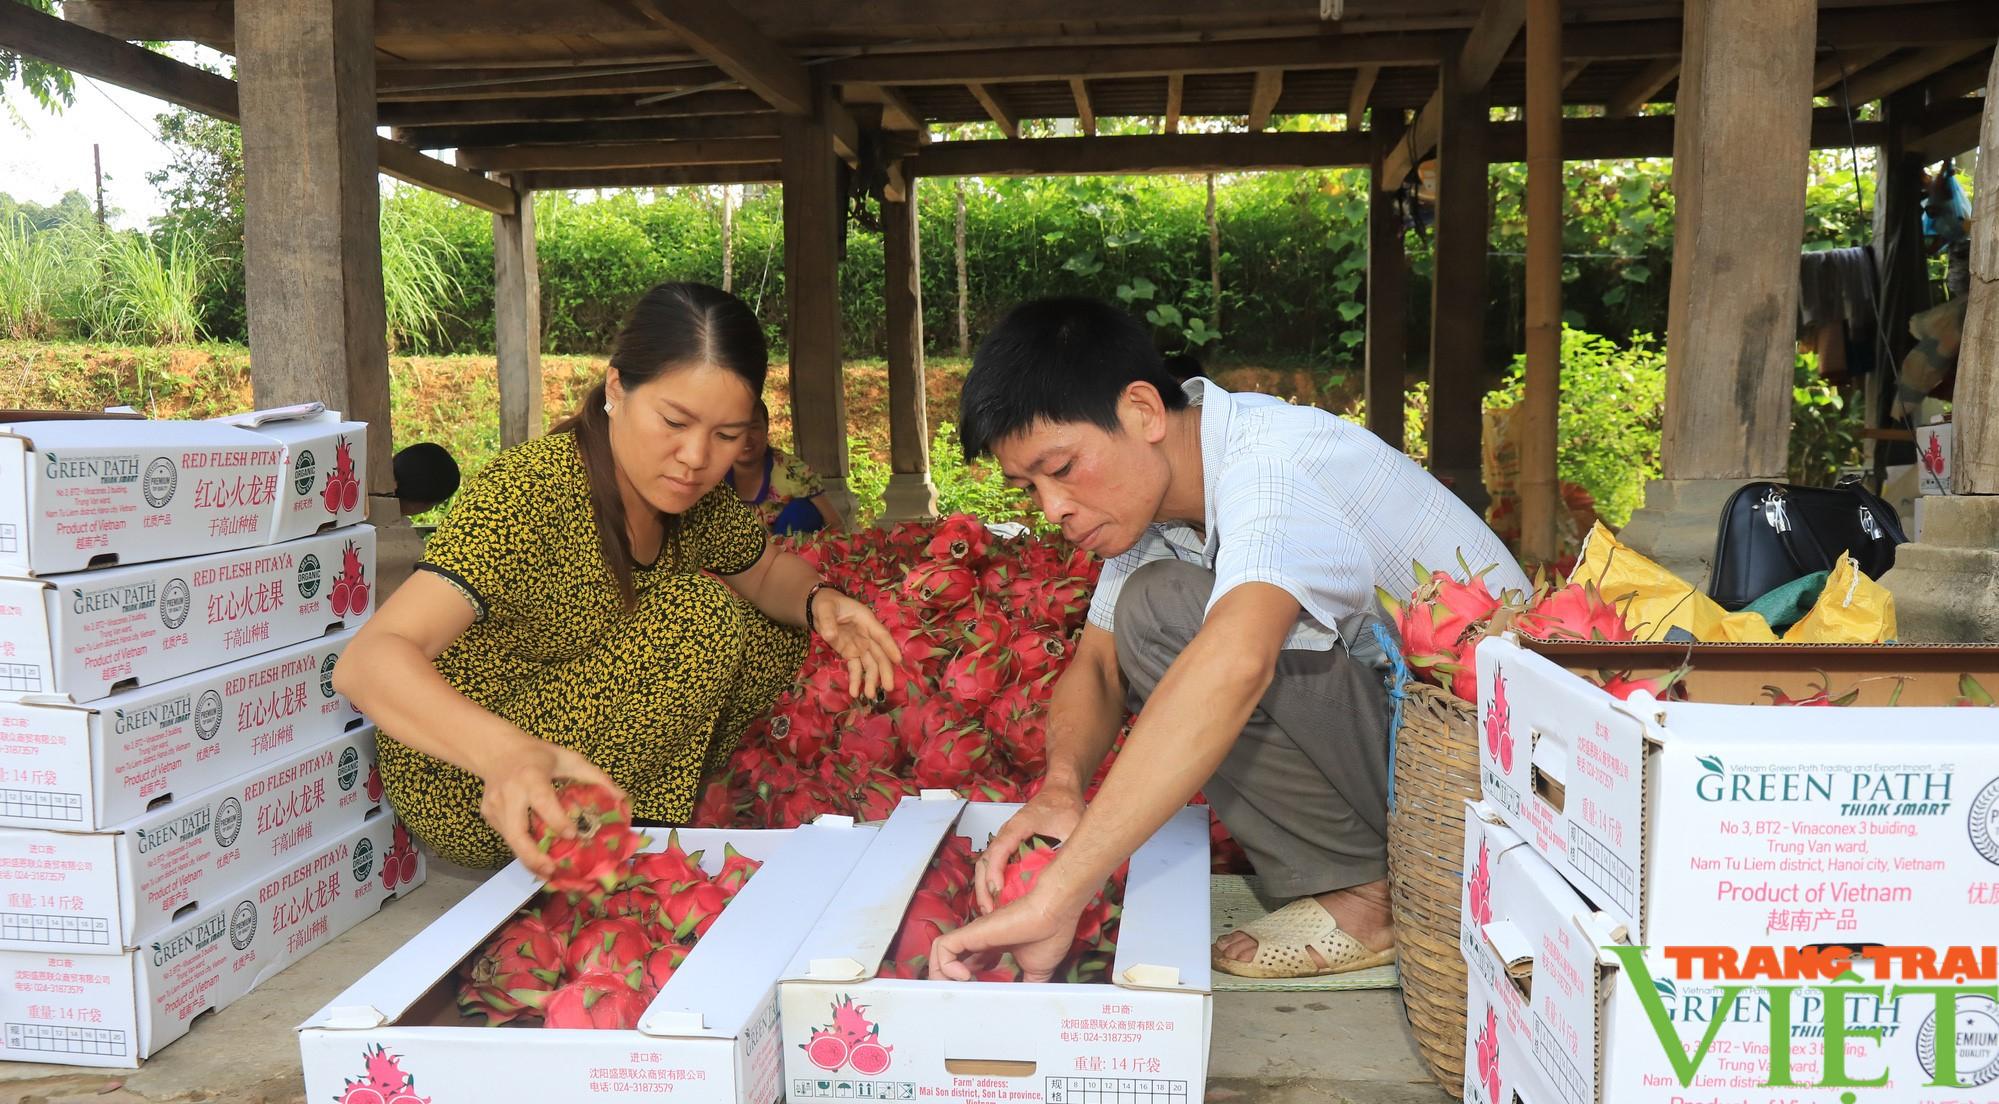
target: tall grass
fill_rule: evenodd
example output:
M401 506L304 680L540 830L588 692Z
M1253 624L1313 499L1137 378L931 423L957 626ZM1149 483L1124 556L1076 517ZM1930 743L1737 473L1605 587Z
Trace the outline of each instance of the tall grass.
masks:
M200 296L212 261L184 236L176 233L159 247L136 233L111 233L103 236L99 255L106 285L97 336L135 343L162 344L189 344L200 337Z
M36 231L23 222L8 220L0 223L0 333L13 339L48 340L69 334L94 276L92 230L70 227Z
M422 209L420 199L400 188L383 199L380 219L384 293L388 341L391 352L425 347L427 340L440 334L449 316L444 305L462 299L462 287L449 271L458 264L457 247L441 228L439 220Z
M87 223L65 225L37 231L17 222L0 226L0 333L15 339L49 340L70 337L145 344L188 344L200 338L199 297L212 262L194 243L178 235L158 247L136 232L109 232Z

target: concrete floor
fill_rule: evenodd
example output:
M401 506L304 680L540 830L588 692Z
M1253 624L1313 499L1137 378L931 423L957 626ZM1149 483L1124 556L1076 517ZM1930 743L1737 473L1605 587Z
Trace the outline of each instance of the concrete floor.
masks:
M478 874L434 863L427 884L235 1003L197 1023L192 1031L134 1072L0 1062L0 1102L7 1104L164 1104L205 1101L233 1104L297 1104L304 1099L295 1026L479 884ZM1429 1081L1408 1033L1397 991L1364 991L1335 993L1217 994L1208 1100L1264 1104L1444 1104L1451 1099Z

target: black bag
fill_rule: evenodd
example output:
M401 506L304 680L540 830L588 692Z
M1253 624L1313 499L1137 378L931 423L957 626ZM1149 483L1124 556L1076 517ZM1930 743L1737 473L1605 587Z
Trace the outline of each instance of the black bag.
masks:
M1896 546L1907 541L1895 509L1855 481L1829 489L1757 481L1737 489L1723 509L1708 595L1727 610L1738 610L1771 590L1817 572L1831 570L1842 551L1850 553L1861 572L1878 581L1894 564Z

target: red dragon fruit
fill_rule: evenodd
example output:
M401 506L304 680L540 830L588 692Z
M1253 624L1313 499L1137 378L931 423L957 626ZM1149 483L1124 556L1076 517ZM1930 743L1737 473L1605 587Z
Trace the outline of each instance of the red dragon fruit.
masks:
M980 521L968 514L953 514L936 525L935 534L923 549L926 555L937 561L974 564L984 559L990 542L990 533Z
M1604 601L1593 583L1572 584L1545 596L1517 618L1516 624L1524 636L1543 640L1628 641L1635 638L1622 615L1612 603Z
M578 976L599 973L612 974L624 977L635 977L651 950L653 943L646 927L636 920L625 918L603 918L586 923L570 942L564 960L569 976Z
M1033 682L1058 672L1066 663L1068 656L1068 645L1061 636L1036 630L1031 630L1019 635L1013 642L1019 678L1024 682Z
M1954 707L1991 707L1995 705L1995 697L1973 676L1967 673L1961 674L1958 684L1958 697L1951 703Z
M996 648L983 648L978 650L962 652L947 664L940 682L942 690L963 704L968 712L976 714L985 708L1013 676L1012 656L1008 651Z
M664 893L671 887L707 878L701 866L703 851L686 852L681 845L677 830L670 830L666 847L656 851L645 851L632 856L626 865L627 875L624 884L628 886L648 886L656 893Z
M599 973L580 977L554 990L543 1003L544 1025L549 1028L630 1030L636 1028L649 1002L640 990L621 976Z
M728 902L730 895L721 887L706 881L684 885L664 898L663 918L671 926L674 940L684 942L698 939L706 934Z
M616 887L626 863L648 840L632 827L629 806L611 790L596 784L569 782L557 792L565 811L575 819L576 834L566 839L531 813L530 830L538 837L540 849L552 859L556 869L546 882L550 890L580 893L594 900Z
M954 790L966 785L986 768L990 753L987 734L975 723L966 721L949 725L928 736L917 752L915 763L915 777L921 786Z
M534 918L524 917L511 921L470 966L459 993L459 1005L466 1014L482 1013L493 1026L521 1017L538 1014L539 1007L560 980L564 967L564 943Z
M1685 693L1681 683L1691 671L1691 666L1684 665L1661 676L1647 679L1635 678L1630 671L1616 672L1603 671L1598 673L1598 683L1604 690L1620 700L1627 700L1635 693L1642 690L1658 700L1684 700Z
M647 957L644 969L644 986L655 992L663 988L687 957L690 948L676 943L667 943L655 948Z
M1053 841L1045 837L1036 836L1021 844L1003 868L1001 890L996 901L996 907L1004 907L1028 895L1042 872L1055 860L1057 852Z
M896 735L892 717L854 709L835 721L835 734L828 756L851 774L861 774L872 768L890 771L897 771L907 761L907 753Z
M890 958L920 976L936 939L943 934L956 929L964 923L964 913L951 898L936 890L920 889L914 895L891 947Z
M951 610L969 600L977 588L977 575L972 569L961 564L933 562L919 564L908 573L903 582L903 590L906 596L920 605L933 610Z
M769 721L769 737L770 745L804 767L816 766L831 735L823 713L816 704L802 699L780 705Z
M723 864L713 881L730 899L744 886L752 875L761 867L762 863L735 850L731 844L725 843Z
M998 649L1010 647L1018 633L1016 624L1002 605L976 594L972 600L954 610L943 622L962 650Z

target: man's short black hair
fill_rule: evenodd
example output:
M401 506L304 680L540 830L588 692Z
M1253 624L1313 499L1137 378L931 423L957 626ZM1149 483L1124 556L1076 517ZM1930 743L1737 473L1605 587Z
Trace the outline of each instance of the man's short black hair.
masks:
M1039 421L1058 423L1088 422L1114 433L1120 428L1116 416L1117 401L1130 383L1144 381L1156 387L1168 409L1183 409L1188 403L1180 383L1167 371L1146 327L1132 315L1103 301L1085 297L1052 297L1028 301L1015 307L979 344L961 392L959 425L962 445L968 460L990 452L993 443L1026 430Z
M393 471L395 479L395 497L402 501L435 504L449 499L459 487L460 473L458 466L447 450L435 443L421 442L398 451L393 458Z

